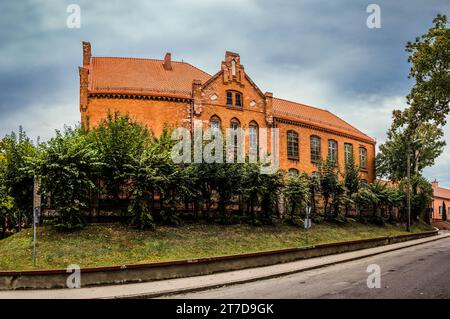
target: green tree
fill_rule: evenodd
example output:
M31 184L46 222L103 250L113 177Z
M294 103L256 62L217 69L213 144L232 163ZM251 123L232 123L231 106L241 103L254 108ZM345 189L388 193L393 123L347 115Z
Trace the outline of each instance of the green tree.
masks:
M19 229L30 224L32 219L32 211L34 178L33 174L29 169L29 159L38 156L38 151L26 134L24 130L20 126L18 134L13 132L2 140L3 156L6 162L3 173L5 192L13 199L14 205L13 209L17 216L17 225Z
M129 181L131 172L131 168L128 164L137 158L141 157L143 151L150 140L150 134L148 130L138 123L130 119L128 115L123 116L118 113L108 114L107 118L95 129L92 132L92 136L95 141L95 146L100 157L101 162L104 163L101 172L101 180L104 187L104 191L108 197L113 199L116 207L119 207L120 197L124 190L129 189Z
M14 199L8 195L7 189L5 181L6 157L4 156L3 139L0 142L0 239L4 237L7 230L15 225L14 218L14 210L13 212L14 204Z
M417 221L421 216L424 221L426 211L433 199L433 190L431 184L427 180L427 179L420 175L412 175L411 178L411 189L414 190L411 194L411 221ZM405 179L400 182L400 189L405 195L407 189L407 183ZM406 195L403 201L405 201L404 206L405 208L407 206L406 199Z
M337 213L335 205L336 205L342 193L343 188L339 181L338 176L338 168L335 162L329 159L319 162L318 167L318 175L320 182L320 187L322 198L323 196L324 214L325 218L331 219L333 216L332 211L329 209L330 207L334 208L334 215L338 214Z
M345 213L347 217L349 209L353 201L353 194L357 193L360 187L359 168L355 164L353 158L352 158L347 161L345 165L344 176L344 183L346 195L345 206Z
M56 226L58 229L71 231L83 227L85 223L83 216L83 212L88 208L89 200L89 192L95 189L95 179L102 166L98 152L88 134L80 128L67 128L62 132L56 130L56 136L51 139L48 143L42 146L42 154L33 160L34 172L41 177L41 192L44 198L49 198L58 215L58 220Z
M394 110L393 115L393 122L388 134L387 142L380 146L380 151L377 158L377 170L380 176L385 176L398 181L406 175L406 157L409 153L411 157L411 171L416 175L420 174L424 167L433 165L436 158L442 153L445 143L442 139L442 126L446 124L446 118L449 112L450 94L450 30L447 26L447 17L443 15L438 15L433 21L433 25L426 34L416 38L414 42L407 42L406 50L409 54L408 61L411 65L409 77L414 80L414 84L407 98L408 107L404 110Z
M302 173L303 174L288 174L285 182L285 186L283 192L284 197L285 201L285 205L289 215L289 220L292 224L297 225L301 224L300 217L301 215L309 204L310 197L310 193L309 178L306 174Z

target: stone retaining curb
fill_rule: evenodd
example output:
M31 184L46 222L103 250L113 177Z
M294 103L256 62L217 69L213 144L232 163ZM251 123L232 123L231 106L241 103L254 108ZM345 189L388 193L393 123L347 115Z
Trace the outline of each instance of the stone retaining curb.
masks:
M266 266L295 261L299 260L348 252L433 236L439 234L437 230L414 234L409 234L391 237L381 237L369 239L334 243L322 244L314 246L278 250L244 254L167 262L106 267L86 268L81 269L82 287L112 284L133 283L205 275L214 273ZM68 275L67 270L60 269L56 270L16 271L0 272L0 290L33 289L65 288Z

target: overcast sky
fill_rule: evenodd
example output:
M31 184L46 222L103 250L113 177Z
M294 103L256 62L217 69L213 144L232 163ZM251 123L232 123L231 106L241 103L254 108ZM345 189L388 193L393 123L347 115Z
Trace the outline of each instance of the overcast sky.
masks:
M328 109L382 143L391 121L391 110L405 107L405 97L411 86L408 76L407 54L404 50L405 43L426 32L437 12L450 15L450 0L360 1L246 1L242 0L224 1L189 0L167 1L101 1L27 0L23 1L1 1L0 9L0 136L6 134L22 125L31 137L49 138L55 129L77 124L79 120L79 90L78 67L82 60L81 40L91 41L93 55L162 58L166 52L171 52L174 60L184 60L211 74L218 71L226 50L238 52L246 71L263 91L271 91L275 96ZM449 145L434 167L426 170L426 176L450 187L450 123L445 129L445 139ZM369 29L365 23L369 14L365 10L370 3L377 3L381 9L381 29ZM78 4L81 9L81 27L71 29L66 26L68 4Z

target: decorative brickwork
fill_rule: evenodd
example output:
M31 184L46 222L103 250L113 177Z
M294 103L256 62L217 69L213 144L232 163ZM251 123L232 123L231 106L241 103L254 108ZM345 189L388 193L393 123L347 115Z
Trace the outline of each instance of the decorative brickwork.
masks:
M212 76L187 63L172 61L170 53L166 54L164 60L124 58L107 58L91 57L91 48L89 43L83 41L83 66L80 70L80 107L82 124L96 126L111 112L126 114L147 126L156 134L160 134L165 123L173 128L179 126L191 128L194 121L200 120L205 127L209 125L211 118L218 119L222 128L229 128L231 120L238 121L242 128L248 128L249 124L256 125L260 128L268 128L277 127L280 131L280 167L286 170L291 168L311 173L318 169L311 160L310 139L312 135L320 138L320 152L324 159L328 153L328 141L332 139L337 142L337 159L339 167L343 171L345 156L345 143L352 144L355 162L359 165L359 149L364 148L367 152L367 168L361 171L361 177L370 182L375 179L375 140L326 110L276 98L269 92L263 93L245 71L244 67L241 63L239 54L227 51L219 71ZM299 159L295 161L287 158L287 130L295 131L298 135L299 151ZM248 135L245 142L247 149L249 144Z

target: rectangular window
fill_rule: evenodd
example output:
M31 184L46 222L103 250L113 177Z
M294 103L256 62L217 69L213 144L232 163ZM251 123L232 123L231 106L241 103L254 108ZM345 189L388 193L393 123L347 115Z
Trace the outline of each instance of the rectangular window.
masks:
M361 147L359 150L360 166L361 169L366 169L367 167L367 152L365 148Z
M321 155L321 142L319 137L315 136L311 136L310 141L310 145L311 161L312 163L316 163L320 161Z
M334 140L329 140L328 145L328 156L329 160L335 163L337 163L337 142Z
M288 131L287 136L287 151L288 159L298 160L299 159L298 140L298 135L296 132L292 131Z
M241 97L242 97L240 93L236 93L235 96L235 102L236 104L234 105L241 107L242 105Z
M226 92L227 100L227 105L232 106L233 104L232 96L232 92Z
M348 143L346 143L345 146L345 162L348 163L353 160L353 145Z

